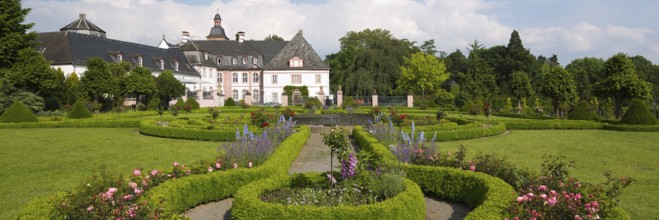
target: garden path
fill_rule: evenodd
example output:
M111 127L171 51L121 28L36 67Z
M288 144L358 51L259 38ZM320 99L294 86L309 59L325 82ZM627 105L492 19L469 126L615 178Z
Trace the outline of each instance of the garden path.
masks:
M329 171L330 164L330 148L323 143L322 133L329 132L331 128L327 127L311 127L311 133L310 137L298 156L291 166L288 173L321 172ZM426 213L426 219L441 220L450 220L463 219L470 210L462 205L449 202L437 198L429 197L425 198L427 208ZM199 206L185 212L183 215L193 220L230 219L230 210L233 199L229 198L224 200ZM333 158L333 164L338 165L336 158Z

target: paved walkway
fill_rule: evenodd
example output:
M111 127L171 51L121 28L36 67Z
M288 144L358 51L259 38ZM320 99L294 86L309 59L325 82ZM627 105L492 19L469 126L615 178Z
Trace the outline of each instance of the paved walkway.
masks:
M311 127L311 133L310 137L298 156L290 168L288 173L323 172L330 170L330 148L323 144L323 138L321 133L329 132L330 128L320 127ZM426 215L426 219L439 220L452 220L463 219L469 211L465 206L458 204L447 202L443 200L431 197L425 197L427 208ZM233 199L229 198L221 201L202 205L186 211L183 215L193 220L230 219L230 213L231 203ZM334 167L338 165L337 159L333 158Z

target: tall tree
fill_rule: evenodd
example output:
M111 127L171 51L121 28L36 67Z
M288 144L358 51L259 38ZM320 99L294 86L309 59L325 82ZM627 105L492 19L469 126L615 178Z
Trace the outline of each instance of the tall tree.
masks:
M552 66L545 64L542 68L542 74L544 83L543 86L542 93L551 100L555 117L560 117L560 104L567 102L574 102L576 99L576 85L573 78L571 74L566 71L563 67L559 66Z
M96 57L92 57L86 62L87 70L83 74L81 78L81 83L84 91L93 99L98 102L103 95L111 95L113 91L113 87L115 82L111 73L109 66L105 61L100 58Z
M511 91L516 100L518 113L522 110L522 100L534 94L533 86L532 88L529 77L527 73L521 71L517 71L513 73L511 83L510 82Z
M510 82L512 75L515 71L523 71L529 74L533 86L536 87L536 91L540 84L539 80L543 77L540 73L541 65L536 62L536 57L531 53L529 49L525 48L518 32L515 29L511 34L506 50L506 58L503 67L496 69L499 75L498 80L499 83Z
M431 39L424 41L422 45L420 46L419 47L422 53L427 54L435 56L439 52L436 48L435 42L434 39Z
M264 41L284 41L284 39L282 37L275 34L271 34L267 36L264 39Z
M85 92L82 87L81 83L76 73L73 73L69 74L65 81L65 90L64 94L63 103L62 104L71 106L76 102L79 100L83 99L87 99Z
M11 69L7 73L7 78L13 83L15 87L29 91L33 93L37 93L43 96L52 96L55 90L59 85L57 72L50 67L50 63L46 60L44 56L32 48L26 48L19 51L17 59Z
M440 89L441 84L448 79L448 74L443 63L432 54L420 53L414 53L411 57L405 59L405 64L401 68L401 75L397 81L398 89L405 91L412 91L416 94L432 94L438 89Z
M26 32L35 25L32 23L24 24L25 18L31 9L27 8L23 10L20 0L3 0L0 6L0 69L8 69L14 64L19 56L19 51L23 49L30 48L34 49L37 44L38 34L35 32Z
M111 75L112 86L109 91L112 96L113 105L115 108L120 107L124 105L125 93L124 94L126 79L129 75L132 68L132 64L128 62L124 61L117 63L110 63L109 68Z
M622 117L622 111L623 103L633 98L639 98L645 100L649 100L651 97L651 85L638 77L632 60L625 53L618 53L607 60L604 64L604 71L605 77L599 80L596 86L597 94L603 97L611 97L615 103L615 114L618 119Z
M572 74L576 82L577 88L577 92L580 97L584 99L588 99L593 96L593 88L595 84L599 79L604 77L603 72L604 62L601 58L587 57L585 58L576 59L566 66L566 70Z
M138 67L130 71L130 75L126 78L124 90L125 94L134 94L136 97L136 105L138 105L143 95L149 95L157 93L155 80L151 73L149 69L142 67Z
M156 79L156 85L159 97L163 105L163 106L167 107L169 103L173 98L177 98L185 94L185 86L178 80L174 76L171 71L163 71Z
M413 43L405 39L395 39L388 30L378 29L366 29L359 32L349 32L340 39L341 44L340 51L334 54L328 55L326 60L330 65L330 81L332 91L337 91L338 87L343 84L342 89L345 95L351 96L360 95L371 95L375 89L379 95L390 95L396 92L396 81L400 75L400 67L404 62L404 58L408 57L414 52L419 52L419 48L415 47Z
M448 55L444 60L445 60L445 64L448 72L452 74L461 73L466 73L468 69L468 63L467 59L462 52L458 49L455 49L457 50L453 52Z
M639 77L652 84L652 90L653 95L658 102L659 100L659 66L655 65L644 57L639 55L630 58L634 64L637 73Z

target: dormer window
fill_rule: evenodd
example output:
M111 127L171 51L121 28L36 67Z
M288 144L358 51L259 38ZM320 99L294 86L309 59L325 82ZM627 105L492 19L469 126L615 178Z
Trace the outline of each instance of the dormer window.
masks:
M295 57L290 60L289 61L289 67L303 67L303 60L302 60L297 57Z
M204 52L203 55L204 55L204 59L207 60L208 60L208 53Z
M138 56L137 58L137 62L138 66L143 66L143 60L142 56Z
M175 71L179 71L179 62L177 61L174 62L174 67Z
M116 55L116 60L117 62L121 62L123 58L122 54L120 53Z
M159 60L159 65L160 69L164 69L165 65L164 60L162 59Z
M234 57L232 59L232 64L235 65L237 64L237 59L238 58Z
M253 57L252 61L254 62L251 62L255 65L259 64L258 63L258 58L257 57Z
M221 65L221 58L217 58L216 62L217 62L218 65Z
M247 64L247 57L243 57L242 60L242 64L245 65Z

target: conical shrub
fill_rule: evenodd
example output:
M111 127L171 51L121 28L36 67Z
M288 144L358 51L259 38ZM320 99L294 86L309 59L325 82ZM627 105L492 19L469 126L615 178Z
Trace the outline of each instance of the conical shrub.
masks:
M36 122L38 121L36 115L29 109L20 101L16 101L6 110L4 112L0 117L0 122L10 123L27 122Z
M621 119L621 123L626 124L648 124L650 125L657 124L657 120L654 115L647 106L644 101L637 99L633 99L630 106Z
M91 118L93 117L91 112L86 108L85 104L86 102L82 100L78 100L72 107L71 110L66 117L74 119L87 118Z
M573 111L568 114L568 118L572 120L589 120L596 121L598 120L598 116L594 113L590 111L588 107L588 103L584 101L583 101L578 104L577 105Z

